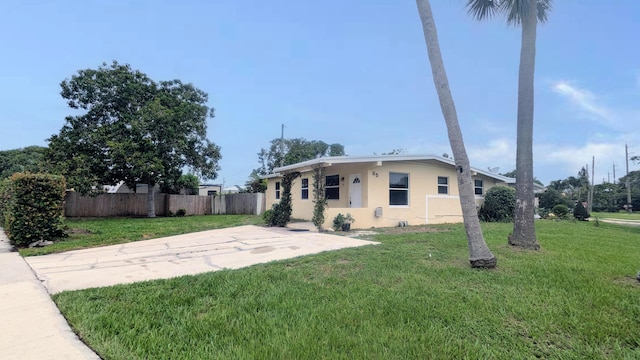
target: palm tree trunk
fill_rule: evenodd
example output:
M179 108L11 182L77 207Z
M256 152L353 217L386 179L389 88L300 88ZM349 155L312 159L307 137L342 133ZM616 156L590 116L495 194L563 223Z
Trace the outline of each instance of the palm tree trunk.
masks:
M513 233L508 240L509 244L523 248L536 250L541 248L536 238L534 218L533 163L533 155L532 151L534 110L534 81L537 14L537 0L528 0L528 10L522 21L521 53L520 58L518 96L517 131L516 178L516 207L514 217L514 226Z
M448 80L440 50L436 28L430 5L429 0L416 0L422 24L435 86L437 91L443 115L447 126L449 139L455 161L460 201L469 249L471 266L475 268L495 268L497 260L485 243L476 209L475 198L470 166L457 116L454 102L450 90Z
M152 218L156 217L155 208L155 194L154 190L155 188L155 184L149 183L148 182L147 189L148 193L147 194L147 217Z

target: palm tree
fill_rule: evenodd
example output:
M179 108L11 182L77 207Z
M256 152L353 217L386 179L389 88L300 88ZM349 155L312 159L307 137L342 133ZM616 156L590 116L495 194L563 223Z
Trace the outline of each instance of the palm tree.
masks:
M455 108L441 54L435 24L430 5L429 0L416 0L419 13L421 19L435 86L439 99L441 108L447 128L456 168L460 201L463 214L463 219L467 237L470 255L470 265L475 268L495 268L497 260L485 243L477 214L470 166Z
M537 21L543 22L547 21L547 14L550 10L552 0L467 0L467 8L469 13L477 19L482 20L490 17L497 13L502 13L506 15L508 23L522 26L518 92L517 129L516 178L516 204L513 233L508 238L509 244L521 248L538 250L540 246L537 240L534 221L533 157L532 149L533 137L534 103L534 81Z

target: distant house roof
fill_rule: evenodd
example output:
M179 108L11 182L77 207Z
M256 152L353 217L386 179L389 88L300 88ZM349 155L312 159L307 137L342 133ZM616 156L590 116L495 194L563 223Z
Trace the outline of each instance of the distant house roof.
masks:
M222 190L223 193L230 193L239 192L243 190L243 188L238 185L232 185L228 187L226 187L223 189Z
M284 173L295 171L307 171L316 165L330 166L334 164L363 163L380 163L380 165L384 162L421 161L421 162L440 163L455 166L455 160L433 155L374 155L372 156L346 156L322 157L285 166L274 168L273 173L265 176L265 178L279 177ZM515 184L515 178L511 178L487 171L472 167L471 170L477 173L500 181L509 184Z

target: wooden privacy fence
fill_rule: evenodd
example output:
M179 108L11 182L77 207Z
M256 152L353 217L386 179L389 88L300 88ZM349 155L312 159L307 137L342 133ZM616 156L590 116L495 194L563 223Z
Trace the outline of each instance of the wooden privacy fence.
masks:
M240 194L230 194L211 196L155 194L155 210L157 216L166 216L171 213L175 214L180 209L185 209L187 215L232 214L246 214L259 215L263 213L265 208L265 198L263 193L244 193ZM65 217L104 217L127 216L147 216L146 208L147 194L103 194L95 197L83 196L75 192L68 192L65 199Z

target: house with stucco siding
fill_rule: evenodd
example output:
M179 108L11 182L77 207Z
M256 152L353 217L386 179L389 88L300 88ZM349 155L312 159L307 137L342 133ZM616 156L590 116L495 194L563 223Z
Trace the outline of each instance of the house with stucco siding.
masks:
M330 228L334 218L338 213L349 214L356 220L352 228L390 227L404 224L411 225L462 222L462 213L459 200L455 164L452 159L429 155L386 155L382 156L353 156L323 157L277 168L267 177L266 204L267 208L280 201L282 193L282 176L288 173L299 173L291 187L292 203L292 218L312 220L314 208L313 195L313 178L314 168L321 167L324 171L325 196L327 200L324 228ZM483 201L487 190L498 184L512 184L516 180L489 172L472 168L476 203L479 207Z

